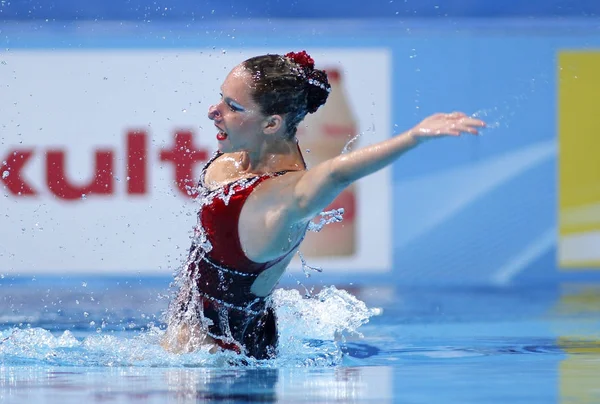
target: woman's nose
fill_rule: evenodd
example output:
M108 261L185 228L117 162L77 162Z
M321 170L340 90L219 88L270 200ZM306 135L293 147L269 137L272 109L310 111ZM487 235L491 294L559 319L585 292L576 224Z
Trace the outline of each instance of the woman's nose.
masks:
M212 120L219 120L221 116L217 106L213 105L212 104L209 108L208 113L208 118Z

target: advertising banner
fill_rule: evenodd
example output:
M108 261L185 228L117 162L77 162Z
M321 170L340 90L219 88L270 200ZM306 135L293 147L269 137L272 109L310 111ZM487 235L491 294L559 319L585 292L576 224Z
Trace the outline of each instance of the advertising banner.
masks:
M287 50L249 49L227 52L211 49L162 50L144 49L89 49L81 50L13 50L3 55L0 67L0 155L0 229L0 273L171 273L184 261L196 219L197 205L190 194L202 167L216 149L216 129L207 117L208 106L219 101L219 87L230 69L248 57L266 53L283 53ZM385 49L309 49L319 68L328 69L333 88L329 102L303 124L298 133L299 143L310 166L351 149L383 140L391 136L390 111L390 56ZM310 232L300 250L308 264L325 270L382 272L391 270L391 170L385 169L348 188L328 209L345 208L343 222L327 225L319 232ZM292 262L294 271L302 268L299 256Z

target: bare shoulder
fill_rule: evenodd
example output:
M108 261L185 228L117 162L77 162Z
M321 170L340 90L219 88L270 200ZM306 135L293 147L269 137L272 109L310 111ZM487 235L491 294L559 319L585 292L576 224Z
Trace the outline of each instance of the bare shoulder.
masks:
M235 153L225 153L213 160L211 164L207 167L204 178L207 184L211 185L213 187L217 187L234 179L239 175L235 163L238 157Z

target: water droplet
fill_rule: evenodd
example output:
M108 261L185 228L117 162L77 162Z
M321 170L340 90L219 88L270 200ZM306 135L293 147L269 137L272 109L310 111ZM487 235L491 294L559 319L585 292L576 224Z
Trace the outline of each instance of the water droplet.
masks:
M337 223L343 221L344 208L340 208L322 212L318 215L320 216L319 223L310 222L308 227L308 231L320 232L324 226L333 223Z
M89 313L87 312L82 313L85 315L83 316L87 318L89 315Z
M185 109L182 109L182 112L185 113L187 112L187 109L183 108Z
M87 194L82 194L81 197L82 200L85 200L87 198L86 195Z
M82 282L82 287L85 287L83 288L87 287L87 282Z
M78 306L80 304L79 300L77 300L75 301Z
M2 179L6 179L10 174L11 173L7 170L3 172L2 175Z

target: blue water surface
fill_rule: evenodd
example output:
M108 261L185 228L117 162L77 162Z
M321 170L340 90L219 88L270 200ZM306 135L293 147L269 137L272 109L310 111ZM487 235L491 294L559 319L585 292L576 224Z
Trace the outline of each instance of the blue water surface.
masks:
M282 348L278 360L242 362L236 354L197 353L176 355L165 353L157 342L164 324L161 316L168 303L168 280L153 278L5 278L0 282L0 403L140 402L291 402L516 403L563 403L600 401L597 379L600 369L600 284L534 285L498 288L406 288L375 285L361 288L324 285L313 290L310 298L303 288L278 291L278 309Z

